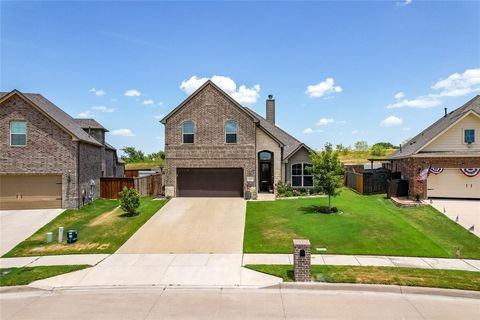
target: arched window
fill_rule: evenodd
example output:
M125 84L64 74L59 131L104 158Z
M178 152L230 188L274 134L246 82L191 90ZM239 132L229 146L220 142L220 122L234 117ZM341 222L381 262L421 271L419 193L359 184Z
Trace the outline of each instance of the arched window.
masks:
M225 123L225 139L226 143L237 143L238 125L239 124L235 121L231 120Z
M182 129L183 143L186 144L193 144L194 142L194 138L195 132L194 134L195 128L194 123L190 121L187 121L182 124Z
M293 187L312 187L313 185L313 178L308 168L310 168L312 164L306 163L295 163L297 164L292 164L291 169L291 182Z

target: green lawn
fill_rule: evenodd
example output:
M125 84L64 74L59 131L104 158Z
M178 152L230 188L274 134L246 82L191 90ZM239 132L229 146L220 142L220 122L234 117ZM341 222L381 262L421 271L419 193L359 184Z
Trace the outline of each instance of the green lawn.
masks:
M153 161L147 162L149 161L144 162L130 163L126 163L125 165L125 169L128 170L158 170L162 168L164 164L164 160L161 160L157 161Z
M78 210L67 210L3 256L5 257L34 256L41 255L75 254L98 253L113 253L127 240L154 214L167 202L164 200L155 200L150 197L142 197L139 210L139 214L135 216L127 217L119 206L119 200L97 199L92 203L83 207ZM73 244L66 244L66 234L64 234L64 243L56 243L57 231L60 226L64 227L65 232L70 229L76 229L78 232L78 241ZM50 244L46 244L46 232L53 232L55 241Z
M445 270L410 268L380 267L348 266L324 266L314 265L312 268L312 276L315 282L340 283L384 284L393 285L431 287L480 291L480 272L476 272L452 270ZM246 265L247 268L280 277L285 281L293 281L293 269L291 265Z
M313 253L317 247L327 248L326 254L355 254L442 257L455 257L455 250L457 246L461 248L461 258L480 259L480 239L451 220L430 206L423 206L412 208L398 208L382 195L364 196L357 194L346 188L339 197L333 198L332 205L337 206L340 213L328 214L315 213L315 207L327 205L327 198L311 198L291 200L279 200L272 202L248 202L244 242L244 252L249 253L292 253L292 239L299 238L310 239Z
M90 267L89 265L69 265L67 266L45 266L31 267L9 268L4 268L0 269L0 286L7 286L26 285L34 281L51 277L66 273L75 271Z

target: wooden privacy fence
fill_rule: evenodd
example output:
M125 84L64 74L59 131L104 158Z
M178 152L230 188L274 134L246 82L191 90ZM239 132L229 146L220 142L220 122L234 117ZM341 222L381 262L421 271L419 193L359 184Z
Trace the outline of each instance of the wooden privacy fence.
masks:
M345 185L361 194L365 195L387 193L388 185L387 181L390 177L390 170L382 168L371 170L366 170L361 173L351 172L353 171L347 171Z
M123 187L134 188L138 191L141 196L157 196L161 194L162 188L162 173L141 177L125 177L121 178L113 177L104 177L100 178L100 197L110 199L115 199L119 197L119 192L122 191Z

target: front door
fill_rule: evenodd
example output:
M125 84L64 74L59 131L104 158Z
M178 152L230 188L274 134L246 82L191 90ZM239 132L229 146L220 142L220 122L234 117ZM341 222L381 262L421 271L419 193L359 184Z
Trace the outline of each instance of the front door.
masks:
M269 162L261 162L260 165L260 191L269 192L271 188L272 190L271 175L271 163Z

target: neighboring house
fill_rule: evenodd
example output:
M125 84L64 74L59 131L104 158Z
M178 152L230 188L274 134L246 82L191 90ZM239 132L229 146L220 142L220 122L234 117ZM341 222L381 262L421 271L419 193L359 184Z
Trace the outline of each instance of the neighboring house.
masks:
M74 119L40 94L24 93L13 89L13 91L0 93L0 209L61 208L79 208L86 200L99 196L99 179L103 176L123 176L123 162L118 159L114 148L105 142L105 134L107 130L93 119Z
M417 193L422 198L438 197L455 198L480 198L480 96L478 95L463 106L449 113L445 110L445 115L405 144L398 150L388 157L392 171L399 171L409 183L409 197L413 199ZM423 182L421 172L430 168L428 176Z
M251 110L241 105L211 81L207 81L161 121L165 126L165 192L167 196L243 196L245 191L254 186L260 192L275 192L278 182L283 181L295 187L311 188L313 184L312 177L306 168L310 165L309 153L311 149L275 125L275 101L271 95L266 102L266 119Z

